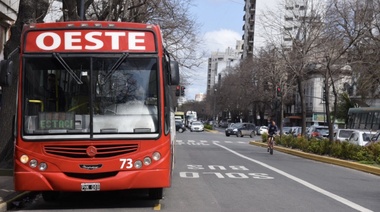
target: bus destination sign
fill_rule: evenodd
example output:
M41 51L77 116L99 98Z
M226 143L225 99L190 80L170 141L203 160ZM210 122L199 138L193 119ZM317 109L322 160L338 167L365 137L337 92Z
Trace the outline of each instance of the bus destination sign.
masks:
M39 113L39 129L43 130L56 129L74 129L75 121L75 117L74 113L70 112L67 113L63 112L41 112L43 113Z

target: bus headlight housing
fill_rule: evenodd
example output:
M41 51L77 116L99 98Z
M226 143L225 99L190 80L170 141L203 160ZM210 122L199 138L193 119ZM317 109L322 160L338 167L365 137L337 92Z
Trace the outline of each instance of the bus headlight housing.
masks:
M136 160L138 161L135 161L134 166L135 168L140 169L142 166L143 165L141 161L140 160Z
M157 161L160 160L161 156L162 155L158 152L154 152L152 156L153 160Z
M145 157L143 161L144 165L150 165L152 161L150 157Z
M41 164L40 162L39 169L41 171L45 171L47 168L47 164L43 162Z
M20 162L24 164L28 163L29 159L30 158L26 155L22 155L20 158Z
M36 168L38 164L37 160L36 159L32 159L31 161L30 159L29 166L32 168Z

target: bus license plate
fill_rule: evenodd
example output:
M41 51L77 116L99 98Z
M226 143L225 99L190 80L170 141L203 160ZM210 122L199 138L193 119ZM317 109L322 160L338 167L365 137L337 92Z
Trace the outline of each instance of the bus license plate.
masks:
M100 183L81 183L81 190L84 191L100 191Z

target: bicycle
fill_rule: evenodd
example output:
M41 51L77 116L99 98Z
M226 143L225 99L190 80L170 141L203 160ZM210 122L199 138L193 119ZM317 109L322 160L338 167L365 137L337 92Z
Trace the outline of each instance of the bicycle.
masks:
M268 138L268 147L267 151L272 155L273 155L274 143L274 135L269 135Z

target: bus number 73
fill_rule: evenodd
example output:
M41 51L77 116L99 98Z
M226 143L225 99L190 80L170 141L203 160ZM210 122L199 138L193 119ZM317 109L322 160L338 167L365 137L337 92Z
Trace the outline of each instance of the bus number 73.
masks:
M129 158L127 159L122 158L122 159L119 160L122 162L120 169L124 169L125 167L125 169L129 169L133 167L132 159Z

